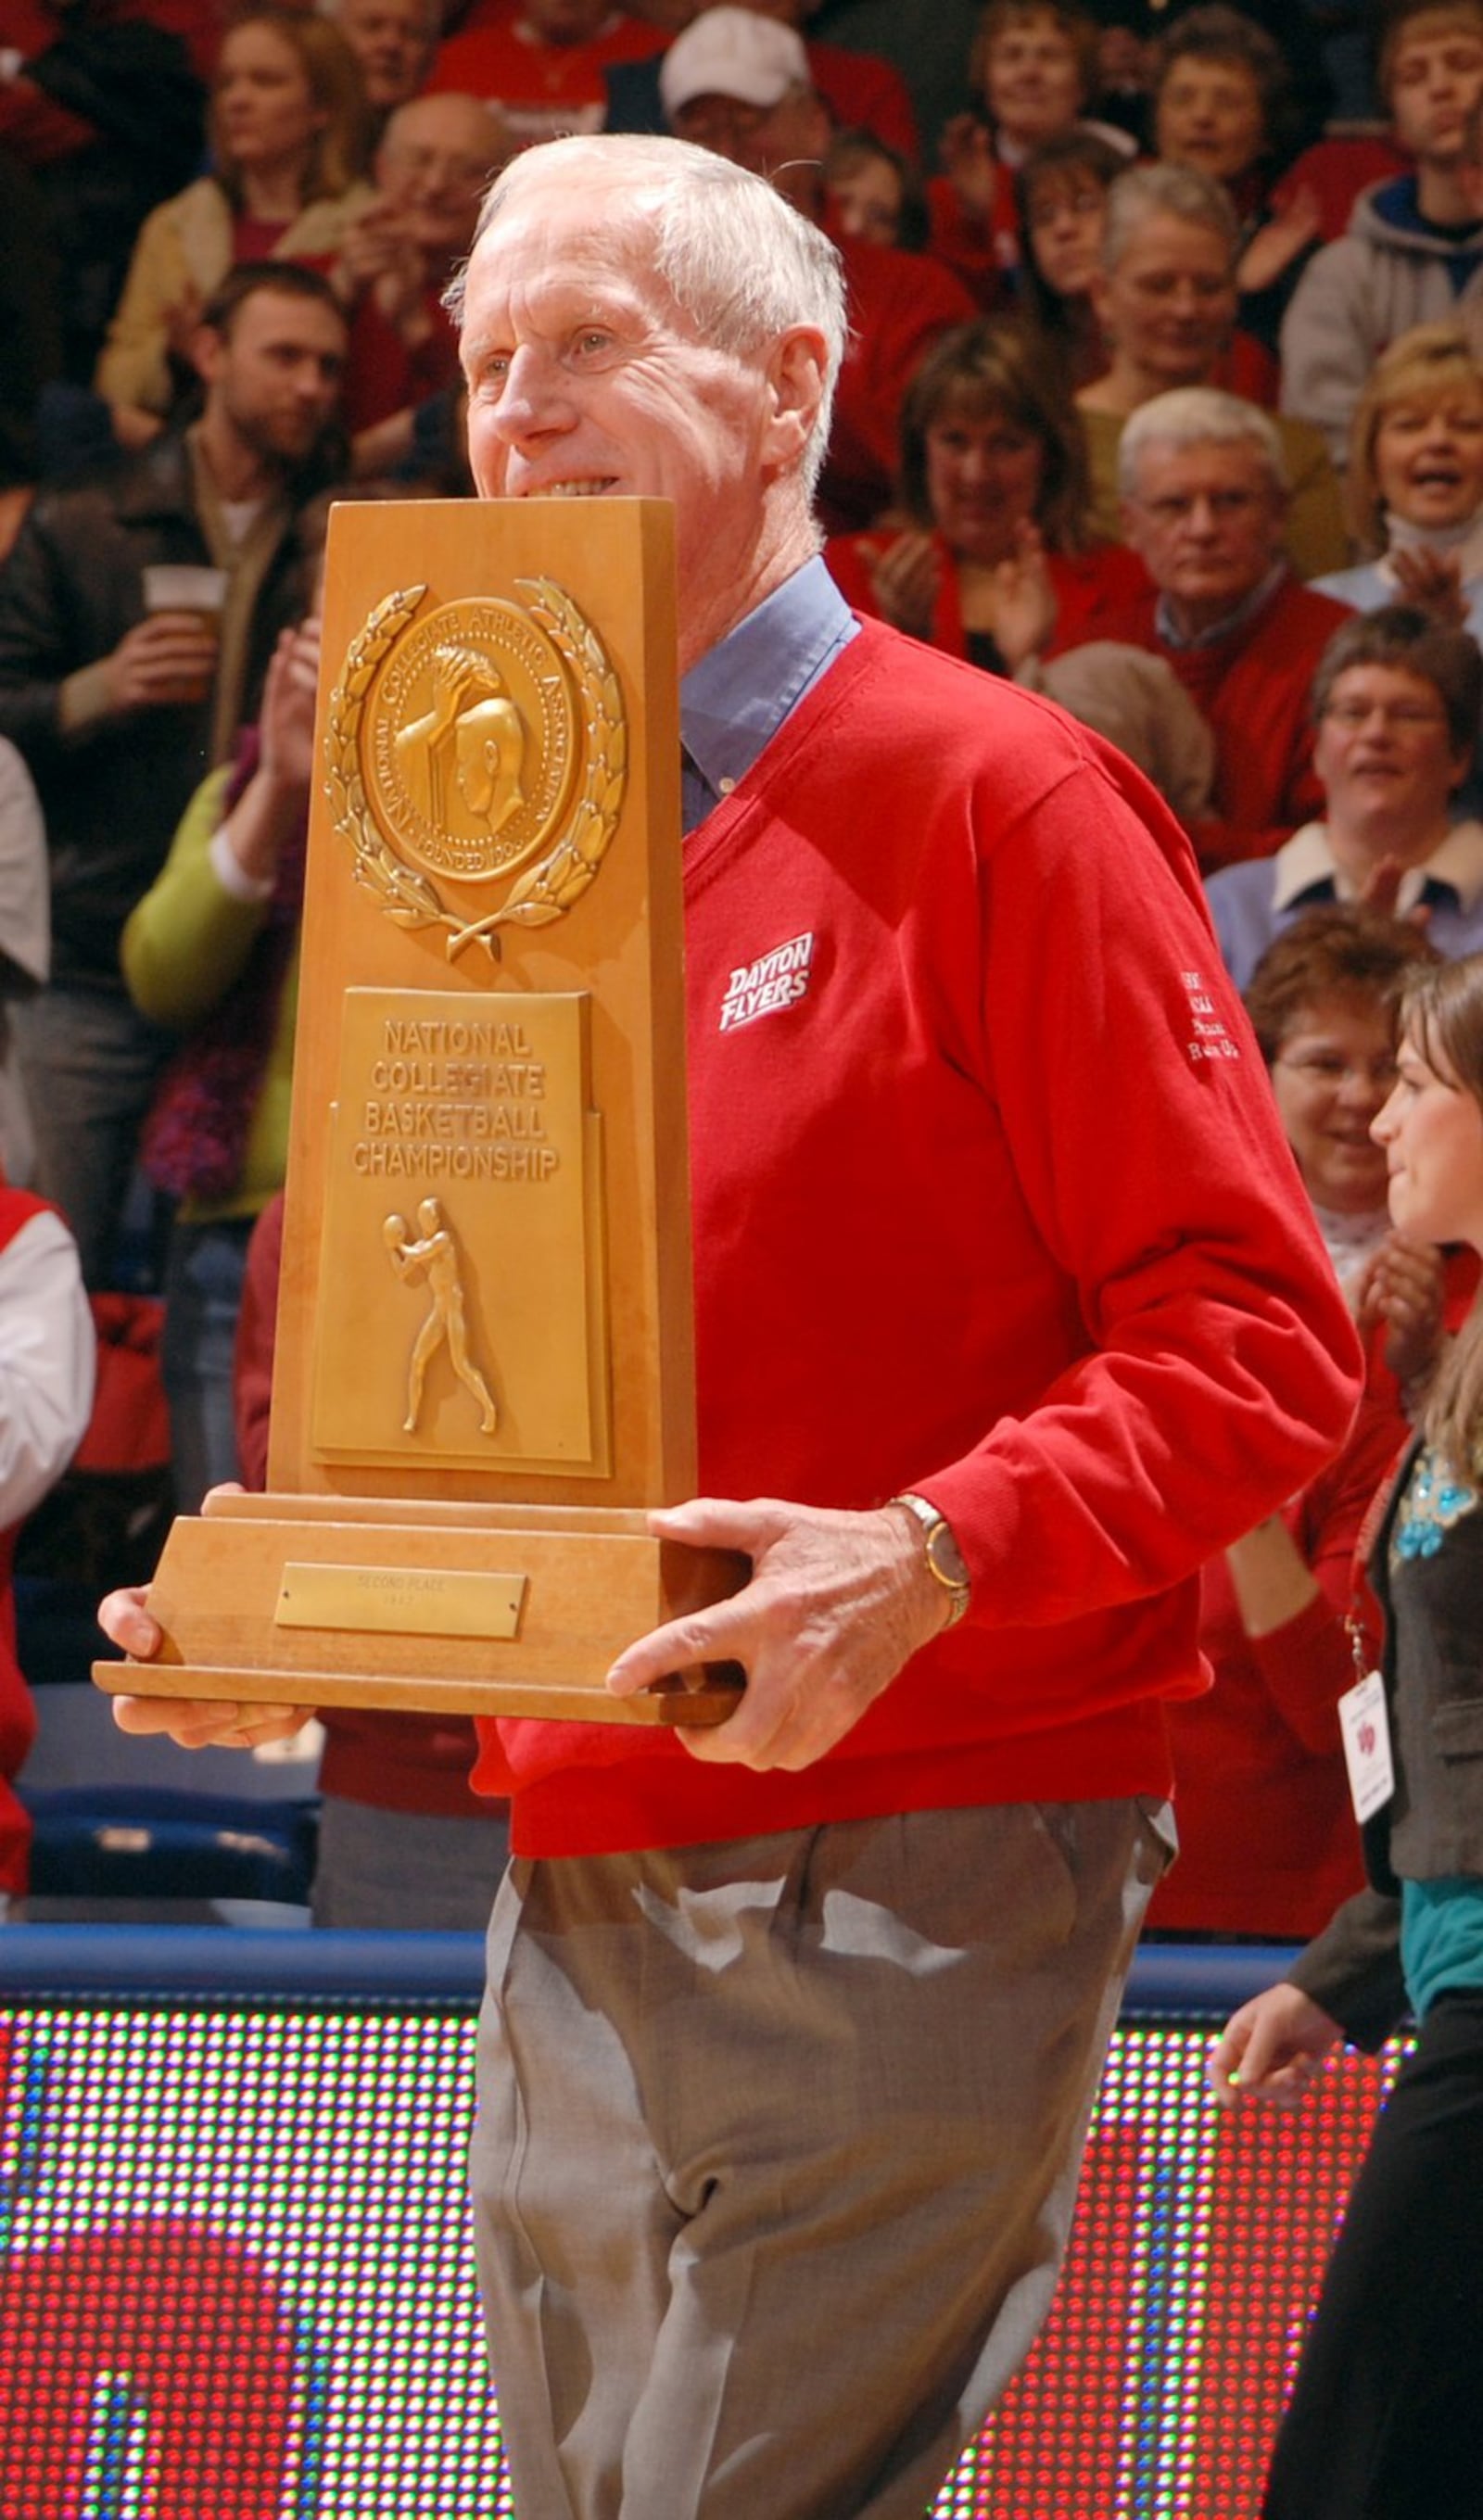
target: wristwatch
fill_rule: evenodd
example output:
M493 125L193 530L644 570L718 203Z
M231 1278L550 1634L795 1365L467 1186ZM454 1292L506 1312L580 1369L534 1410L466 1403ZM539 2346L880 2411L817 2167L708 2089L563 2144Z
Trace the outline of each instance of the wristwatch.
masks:
M925 1560L929 1572L949 1597L950 1610L947 1624L950 1628L964 1616L969 1604L970 1585L967 1570L949 1522L929 1501L910 1491L892 1495L887 1504L902 1507L917 1519L922 1529Z

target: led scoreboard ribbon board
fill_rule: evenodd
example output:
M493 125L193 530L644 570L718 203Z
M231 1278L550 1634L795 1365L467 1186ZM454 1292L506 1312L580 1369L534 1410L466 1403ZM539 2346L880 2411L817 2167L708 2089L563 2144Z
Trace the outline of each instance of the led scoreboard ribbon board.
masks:
M19 1927L0 1932L0 2516L21 2520L515 2520L474 2295L463 2194L480 1955L475 1939ZM1212 2022L1279 1972L1280 1955L1146 1954L1103 2076L1067 2270L1048 2330L998 2416L942 2488L933 2520L1248 2520L1306 2317L1373 2113L1400 2052L1332 2065L1302 2113L1217 2113L1202 2087Z

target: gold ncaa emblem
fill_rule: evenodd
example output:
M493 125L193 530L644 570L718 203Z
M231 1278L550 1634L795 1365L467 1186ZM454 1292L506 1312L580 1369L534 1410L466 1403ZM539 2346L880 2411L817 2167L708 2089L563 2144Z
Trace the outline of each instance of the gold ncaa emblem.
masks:
M396 640L373 686L361 739L362 769L373 810L409 856L434 873L475 881L517 869L540 849L565 804L576 751L574 694L559 649L531 616L502 600L473 600L443 605Z
M500 925L543 925L564 914L591 882L616 826L626 783L626 723L619 685L597 634L568 596L550 579L517 580L526 607L496 598L463 598L417 617L428 589L423 585L394 592L378 606L350 646L331 702L327 742L328 788L337 832L353 845L355 878L375 890L386 915L409 929L434 923L447 927L449 960L473 940L497 956ZM443 897L438 880L484 888L507 878L517 878L502 904L463 914Z

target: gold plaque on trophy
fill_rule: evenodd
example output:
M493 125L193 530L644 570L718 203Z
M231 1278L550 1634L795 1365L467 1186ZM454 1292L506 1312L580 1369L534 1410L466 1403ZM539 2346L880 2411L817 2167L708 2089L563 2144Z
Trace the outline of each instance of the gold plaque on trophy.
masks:
M517 1012L472 1012L466 994L419 992L417 1014L407 1014L404 994L350 988L343 999L339 1076L331 1117L322 1261L314 1341L310 1445L316 1459L386 1465L468 1462L529 1474L608 1468L607 1293L602 1213L603 1125L591 1099L588 993L524 993Z
M331 519L318 736L324 770L311 820L267 1497L224 1497L172 1530L150 1598L166 1636L150 1693L578 1716L601 1722L721 1720L735 1702L736 1675L689 1673L639 1699L611 1699L602 1680L617 1651L650 1625L736 1590L747 1571L739 1557L661 1546L648 1535L646 1509L693 1494L696 1483L672 523L662 502L549 502L340 506ZM139 1666L98 1664L105 1688L138 1688Z

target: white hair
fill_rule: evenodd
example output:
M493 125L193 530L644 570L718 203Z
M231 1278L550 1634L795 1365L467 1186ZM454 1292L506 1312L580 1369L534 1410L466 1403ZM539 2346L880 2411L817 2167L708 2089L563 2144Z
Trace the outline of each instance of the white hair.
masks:
M1140 459L1152 446L1180 450L1206 444L1249 446L1265 465L1277 493L1285 498L1289 485L1285 453L1280 432L1269 414L1237 396L1203 385L1170 390L1144 403L1126 422L1118 447L1118 489L1123 499L1135 499Z
M1102 272L1113 274L1146 223L1157 216L1212 231L1220 239L1233 271L1240 252L1240 230L1225 188L1197 170L1162 161L1131 167L1116 176L1107 190L1101 248Z
M790 206L767 181L709 152L674 138L643 135L580 135L541 144L520 154L496 177L481 206L472 250L496 221L535 184L554 176L568 190L618 179L631 185L654 228L653 267L697 334L722 352L746 359L760 355L785 332L801 324L819 330L826 342L824 392L802 471L803 487L811 496L827 448L833 396L848 332L840 256L824 233ZM443 301L458 323L463 320L467 263L448 288Z

